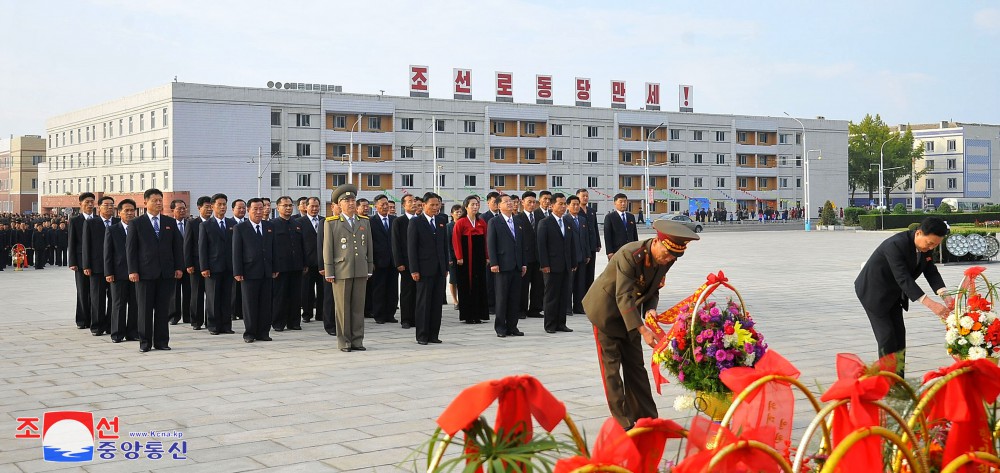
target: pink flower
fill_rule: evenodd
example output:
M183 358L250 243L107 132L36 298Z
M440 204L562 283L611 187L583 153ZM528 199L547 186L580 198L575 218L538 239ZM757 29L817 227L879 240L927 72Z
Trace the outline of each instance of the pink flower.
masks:
M712 307L710 311L710 315L713 316L717 317L720 316L721 312L717 307Z
M680 382L684 382L684 380L685 376L683 371L679 371L678 374L678 379Z
M704 356L702 352L702 347L695 347L694 350L694 360L699 363L703 360Z

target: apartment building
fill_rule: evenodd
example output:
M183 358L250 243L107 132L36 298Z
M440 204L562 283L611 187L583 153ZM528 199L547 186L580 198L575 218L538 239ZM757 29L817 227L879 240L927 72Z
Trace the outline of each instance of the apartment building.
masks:
M1000 148L1000 125L992 125L941 121L941 123L900 125L897 130L911 130L915 139L915 145L923 147L924 159L916 164L917 170L926 170L925 174L916 180L916 184L912 192L908 185L903 191L897 191L888 198L892 205L902 203L910 207L912 199L916 199L916 208L939 205L943 199L956 199L960 205L973 207L986 203L996 203L1000 194L1000 182L993 178L992 169L1000 166L1000 156L993 155L992 151Z
M10 212L17 213L38 212L38 196L39 192L38 165L44 161L46 153L46 147L45 140L35 134L17 137L12 137L8 140L0 140L0 212L6 213Z

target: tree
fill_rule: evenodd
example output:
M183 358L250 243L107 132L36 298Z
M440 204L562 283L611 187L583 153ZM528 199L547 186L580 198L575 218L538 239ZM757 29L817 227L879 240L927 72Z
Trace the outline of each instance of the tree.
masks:
M883 172L886 203L888 207L890 192L896 188L903 189L912 184L910 180L916 162L923 159L923 146L914 147L914 137L909 129L904 133L892 132L877 114L873 117L869 113L858 123L849 123L849 158L848 162L849 184L852 202L855 197L856 190L860 188L868 191L868 200L876 200L875 194L879 188L878 178L879 174L878 167L881 149L885 168ZM922 176L928 171L921 169L915 172L916 179Z
M827 200L824 205L822 209L821 216L821 225L837 225L838 221L833 205L831 201Z

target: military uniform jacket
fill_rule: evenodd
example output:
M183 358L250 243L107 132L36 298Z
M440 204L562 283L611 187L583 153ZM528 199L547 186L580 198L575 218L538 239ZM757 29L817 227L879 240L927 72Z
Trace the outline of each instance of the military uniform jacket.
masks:
M628 331L636 329L642 325L645 312L656 308L659 297L659 290L671 265L662 266L657 265L651 253L650 246L656 240L650 239L625 244L613 256L605 270L597 278L583 300L584 309L591 322L601 331L615 337L624 337Z
M367 278L374 270L374 263L370 223L367 217L356 215L354 226L350 226L344 216L328 216L324 222L323 239L323 256L325 276L337 279L356 278Z

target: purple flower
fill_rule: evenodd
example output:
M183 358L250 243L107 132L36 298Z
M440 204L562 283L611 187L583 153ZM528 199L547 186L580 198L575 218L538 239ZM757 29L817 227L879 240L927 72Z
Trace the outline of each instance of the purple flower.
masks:
M714 334L713 330L711 329L706 329L701 332L700 336L704 339L709 339L713 338Z
M721 315L721 311L716 307L712 307L710 311L710 314L714 317L719 316Z
M716 360L721 361L719 362L726 360L727 356L727 354L725 350L719 350L715 352L715 356Z

